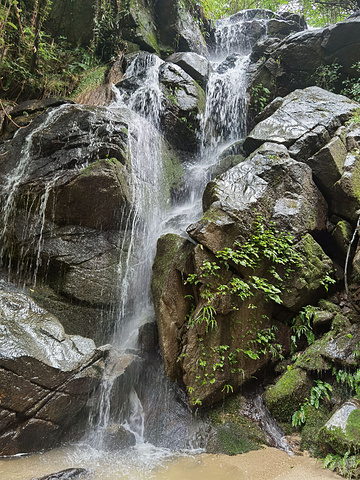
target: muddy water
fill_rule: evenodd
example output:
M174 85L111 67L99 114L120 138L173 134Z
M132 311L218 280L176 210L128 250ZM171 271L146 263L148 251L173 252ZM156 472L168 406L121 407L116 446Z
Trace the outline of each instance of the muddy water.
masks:
M184 454L176 456L172 453L145 445L128 453L114 453L107 456L87 447L76 447L54 450L48 453L0 460L0 480L28 480L68 468L73 467L81 467L86 468L94 472L94 480L233 480L333 480L342 478L327 470L323 470L320 462L305 456L290 456L284 452L273 448L267 447L261 450L231 457L220 455L196 455Z

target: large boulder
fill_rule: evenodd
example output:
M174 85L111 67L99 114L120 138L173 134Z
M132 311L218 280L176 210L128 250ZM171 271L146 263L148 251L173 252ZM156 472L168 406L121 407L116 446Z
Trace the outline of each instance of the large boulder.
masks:
M269 116L256 125L244 142L244 149L249 154L265 142L270 141L285 145L289 150L291 156L297 160L302 161L314 154L329 142L330 138L340 126L344 124L359 107L357 103L343 96L337 95L317 87L309 87L302 90L297 90L287 96L276 104L276 109L274 113L269 105Z
M304 162L311 167L313 177L316 184L329 203L330 212L355 224L358 216L357 211L360 207L360 198L358 176L359 161L358 153L360 134L358 125L356 121L356 114L359 104L343 96L334 94L317 87L309 87L303 90L296 90L283 99L276 99L265 109L262 115L262 119L249 134L244 143L244 149L248 154L266 142L271 141L286 146L291 157L300 162Z
M325 66L335 63L341 66L341 72L342 78L354 75L350 67L360 60L360 17L356 16L322 29L313 29L292 34L285 38L282 42L272 43L268 42L261 47L254 50L253 61L258 60L257 67L249 86L251 92L253 86L260 85L269 89L273 98L277 96L284 96L298 88L302 88L321 83L321 79L317 74L317 69L321 69ZM341 88L341 78L338 83L330 86L334 88Z
M0 432L0 451L2 455L11 455L36 451L53 446L62 439L87 401L89 393L98 385L103 367L103 351L96 349L93 341L83 337L66 335L60 322L23 293L0 291L0 370L1 382L0 409L1 413Z
M157 0L154 7L159 39L162 51L168 54L174 51L193 52L203 56L207 56L208 52L205 40L203 34L208 28L208 22L205 17L202 7L196 4L192 4L189 9L183 2L177 0Z
M190 151L196 150L198 141L199 118L205 109L205 94L203 90L189 74L188 74L177 65L166 62L160 68L160 81L164 100L164 104L161 114L161 121L164 133L166 137L173 146L181 150Z
M50 270L49 282L57 291L92 305L108 304L115 301L115 290L114 283L119 253L116 240L121 233L121 218L130 214L132 200L130 192L131 179L128 155L128 138L126 113L117 109L110 111L100 107L87 107L71 105L64 105L49 110L36 117L28 127L19 131L14 139L3 142L0 147L5 152L6 160L2 165L2 186L4 194L2 200L2 231L3 253L9 254L23 278L36 282L36 277L46 276Z
M190 242L172 233L160 238L153 269L152 289L159 328L160 341L166 372L171 380L182 382L186 386L192 405L211 405L225 396L249 379L270 360L270 352L258 352L257 343L258 335L270 333L271 326L270 319L272 306L261 303L261 294L256 294L250 299L242 301L229 293L221 295L215 293L211 305L215 312L212 321L216 323L216 327L205 318L201 321L196 321L208 307L205 296L201 297L206 288L206 281L200 280L196 285L184 285L184 280L190 274L195 274L201 279L203 263L215 260L214 256L202 246L195 246ZM221 282L228 283L239 280L239 276L224 269L221 273ZM256 315L251 313L251 303L257 303Z

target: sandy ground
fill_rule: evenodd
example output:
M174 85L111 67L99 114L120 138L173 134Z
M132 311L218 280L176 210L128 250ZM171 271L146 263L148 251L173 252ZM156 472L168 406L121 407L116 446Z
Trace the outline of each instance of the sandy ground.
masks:
M253 451L245 454L230 457L221 455L216 456L212 455L202 455L198 457L193 457L192 462L187 458L182 458L175 461L168 465L165 472L155 477L160 480L256 480L331 480L343 478L330 471L322 468L322 463L306 456L290 456L284 452L270 447L257 451Z

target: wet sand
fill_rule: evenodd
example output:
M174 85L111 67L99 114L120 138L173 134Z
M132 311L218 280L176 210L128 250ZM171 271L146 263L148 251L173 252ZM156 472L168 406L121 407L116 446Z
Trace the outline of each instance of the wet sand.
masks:
M190 455L174 458L173 455L158 456L158 451L139 452L135 454L123 456L119 453L104 457L70 448L64 449L59 449L43 454L0 460L0 480L26 480L55 472L69 467L81 467L90 469L95 473L94 480L222 480L333 480L342 478L330 471L322 468L322 463L306 456L290 456L285 452L269 447L263 449L232 457L221 455Z

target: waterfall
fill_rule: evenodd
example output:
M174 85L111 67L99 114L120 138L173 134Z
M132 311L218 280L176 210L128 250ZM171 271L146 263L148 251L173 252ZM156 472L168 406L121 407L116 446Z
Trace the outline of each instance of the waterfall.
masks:
M126 233L123 237L118 275L119 289L119 302L116 314L116 323L110 342L113 346L100 396L100 410L93 438L99 446L99 441L113 423L120 422L135 435L138 443L144 442L149 436L146 431L146 416L151 417L142 404L145 388L140 385L138 380L144 367L138 356L137 343L139 326L154 315L149 288L157 237L172 230L184 235L186 227L201 215L201 194L221 153L230 145L244 137L246 121L246 71L251 47L243 45L229 56L229 42L234 48L234 43L225 39L234 33L232 29L224 29L220 24L211 65L212 72L208 81L206 109L200 121L199 142L199 152L195 160L187 164L185 175L188 188L185 196L180 203L171 207L164 195L160 118L162 105L162 94L159 82L159 68L163 62L155 55L143 53L137 56L128 69L119 89L114 89L116 99L112 107L129 109L131 113L129 125L129 149L132 167L131 181L133 205L131 213L124 221L122 228ZM146 396L153 407L171 411L174 407L165 404L167 400L154 401L154 397L164 394L172 396L174 403L174 393L165 388L159 393L161 372L151 372L151 367L146 365L147 375L152 377L152 385L148 384ZM164 434L160 427L160 435L149 435L158 444L167 444L170 440L159 439ZM188 436L190 431L185 428L179 435ZM175 407L178 417L187 416ZM119 381L119 373L123 374L125 380ZM122 403L121 409L111 404ZM117 375L112 375L109 371L116 371ZM185 405L186 399L179 402Z

